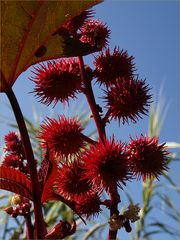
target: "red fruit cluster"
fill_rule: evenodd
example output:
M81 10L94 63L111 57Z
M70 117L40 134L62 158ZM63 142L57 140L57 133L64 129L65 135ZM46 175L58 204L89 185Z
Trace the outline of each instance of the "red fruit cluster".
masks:
M163 171L167 169L167 152L163 144L159 146L157 138L149 138L141 136L139 139L131 140L130 144L126 146L120 142L115 142L114 138L109 141L105 138L103 142L101 141L95 145L91 145L90 149L83 153L80 160L76 160L70 163L63 164L59 171L57 178L54 185L56 193L72 201L75 201L75 208L76 212L87 217L98 214L101 211L100 206L102 203L99 197L103 190L113 193L117 186L122 187L122 184L125 184L127 180L131 179L132 174L136 175L143 178L150 177L158 177Z
M45 147L48 145L49 149L56 154L61 156L62 157L68 158L68 156L73 156L71 155L77 156L80 152L85 146L85 141L82 132L83 128L82 127L76 118L69 118L67 119L64 115L60 115L57 120L55 119L47 118L41 126L40 134L39 135L39 139L43 142Z
M100 206L102 203L98 194L93 192L92 193L88 195L85 198L84 196L80 196L76 202L75 207L76 212L80 215L82 215L87 218L90 218L92 216L96 216L102 211L100 207Z
M150 103L151 95L147 94L149 89L145 82L146 81L129 79L130 80L124 79L120 79L120 78L116 80L116 85L110 87L110 89L104 92L106 93L105 100L107 103L106 107L108 108L108 111L106 115L107 118L115 119L119 119L118 120L120 124L121 119L123 124L126 122L129 123L129 119L130 120L135 123L137 121L138 117L141 118L141 114L145 114L146 115L148 111L148 107Z
M62 166L59 170L58 176L55 184L56 192L61 195L68 199L77 201L81 196L86 197L90 194L91 194L91 189L90 185L87 180L81 178L84 176L84 172L83 165L82 163L78 161L75 161L73 162L62 164Z
M15 132L9 132L9 134L5 136L5 139L4 137L6 148L4 149L8 152L11 152L19 154L22 152L22 143L18 136Z
M68 102L69 98L75 98L77 93L80 91L81 87L81 79L80 75L79 64L77 60L70 58L68 60L62 59L64 60L60 60L49 62L46 64L40 64L39 66L35 67L34 68L34 72L35 76L32 79L36 85L33 91L37 94L35 95L40 99L39 101L47 105L54 103L54 105L56 105L58 101L63 102Z
M106 47L110 33L110 31L101 21L92 19L88 21L79 29L81 30L81 34L80 41L85 42L83 43L88 43L93 47L98 48L96 49L100 50L105 47Z
M105 116L105 123L112 119L118 119L120 124L121 119L123 124L126 122L129 123L129 119L135 123L139 116L141 119L141 114L147 114L149 104L150 104L151 95L147 92L149 92L148 84L147 86L145 82L146 81L138 80L134 73L135 69L135 66L133 62L134 58L133 56L129 56L127 52L123 50L119 51L116 47L111 55L110 49L106 49L106 51L95 58L94 64L96 68L94 73L98 83L105 85L107 90L104 91L105 95L104 97L107 104L106 103L107 112Z
M133 140L128 144L116 141L113 138L109 140L105 138L95 142L82 134L83 129L80 123L75 118L67 118L63 115L55 119L47 118L41 126L39 137L43 147L50 149L51 159L55 160L57 169L53 167L48 179L48 187L43 193L43 200L46 200L46 191L50 199L61 197L71 203L72 208L77 214L82 215L88 218L92 215L97 215L101 210L100 205L104 204L107 207L111 209L113 204L117 205L120 200L116 187L122 187L133 175L144 179L148 177L154 177L158 178L167 168L167 153L164 144L159 145L157 138L149 138L142 136ZM143 80L139 80L135 71L134 57L128 54L128 52L115 47L112 53L109 48L95 57L94 63L95 71L81 64L83 61L76 59L59 60L42 64L35 68L36 72L33 80L36 85L34 91L41 102L48 105L52 103L63 102L68 102L70 98L75 98L77 93L81 92L85 93L88 98L89 103L93 105L94 97L91 93L91 82L94 76L101 86L105 88L104 92L107 112L104 115L102 120L99 111L103 116L103 110L99 105L91 106L92 110L98 107L97 114L92 114L103 124L113 119L123 123L136 122L143 114L147 114L151 97L148 86ZM107 46L110 31L103 23L98 20L89 19L92 11L84 11L77 16L68 20L55 34L66 35L91 45L92 49L101 50ZM51 230L46 237L52 239L56 237L60 239L71 233L71 225L68 223L61 222ZM123 226L127 232L131 231L130 221L137 218L129 209L126 215L120 215L120 221L117 226ZM106 191L111 196L111 200L106 200L102 202L100 198L103 191ZM84 69L84 76L80 76ZM52 189L49 188L52 182ZM91 146L86 146L88 142Z
M91 16L92 18L93 11L91 10L85 10L78 15L72 18L71 18L64 23L55 33L56 34L68 36L76 36L78 31L82 25L86 23Z
M153 177L158 178L158 176L162 174L164 170L167 170L168 153L166 149L165 144L158 144L158 140L156 137L150 138L141 135L140 139L136 138L135 140L131 139L131 143L127 146L129 158L130 168L131 172L133 172L139 179L142 175L143 180L144 179Z
M99 56L95 57L95 59L94 64L96 68L95 71L95 75L97 79L97 80L100 84L104 84L107 87L111 85L112 84L116 84L116 79L119 78L124 78L128 79L132 77L135 69L134 68L134 62L133 64L134 57L128 55L127 51L121 50L120 52L118 48L114 48L114 50L112 54L111 55L110 50L108 47L104 53L102 52Z
M124 181L128 180L128 163L126 155L123 144L121 142L117 143L114 139L110 140L112 141L104 140L104 142L101 141L95 145L91 147L89 151L86 151L82 157L82 161L84 162L85 175L88 180L92 183L95 189L100 189L100 191L105 190L109 191L109 190L113 189L116 184L120 186L126 182Z
M12 167L17 169L26 174L28 174L28 164L25 158L25 154L23 148L22 142L18 135L14 132L10 132L9 134L5 136L5 148L6 154L3 161L2 165L8 167Z

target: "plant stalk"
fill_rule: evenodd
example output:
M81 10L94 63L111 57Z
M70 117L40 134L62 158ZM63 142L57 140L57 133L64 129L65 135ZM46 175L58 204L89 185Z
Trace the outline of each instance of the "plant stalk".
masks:
M38 178L36 166L36 162L34 158L33 152L28 133L24 120L23 115L15 95L12 89L11 88L7 88L5 92L10 102L17 122L21 136L22 141L25 152L25 155L28 162L30 176L32 184L32 192L33 196L32 196L34 207L35 221L35 225L36 235L37 239L44 239L45 233L46 235L46 230L44 221L43 217L41 201L40 188L38 180Z
M29 212L25 217L26 225L26 230L27 240L35 239L34 238L34 228L31 221L31 216Z
M94 118L95 122L98 132L99 138L103 141L106 136L105 130L105 126L99 114L98 108L96 103L92 88L91 83L92 82L87 80L89 79L87 79L84 67L84 62L82 56L79 56L79 64L81 75L82 80L84 84L85 90L84 92L91 110L92 114Z
M103 120L101 118L95 99L91 83L92 82L87 79L85 70L84 65L83 57L81 56L79 56L79 65L81 74L81 78L84 84L85 89L84 92L91 110L92 114L94 118L98 133L99 137L99 138L103 143L106 136L105 125ZM120 213L118 211L118 205L119 201L117 201L117 197L119 200L119 195L117 191L117 186L116 186L112 194L110 193L111 206L110 209L110 217L114 214ZM109 229L109 231L108 240L115 240L117 235L117 232L119 231L113 231ZM114 195L115 193L115 197Z
M111 202L110 212L110 216L113 216L115 213L115 215L119 215L118 206L118 205L120 201L120 197L118 193L117 186L115 185L114 187L110 189L109 193ZM116 240L116 238L118 230L113 230L109 229L109 231L108 240Z

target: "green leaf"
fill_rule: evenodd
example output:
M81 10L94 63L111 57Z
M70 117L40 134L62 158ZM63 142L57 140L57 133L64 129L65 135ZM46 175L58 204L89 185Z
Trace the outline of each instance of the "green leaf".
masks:
M172 186L176 187L177 186L173 180L169 175L165 174L163 175L165 179L166 177L166 179Z
M166 210L167 208L167 207L176 214L176 217L177 215L180 219L180 214L178 210L174 204L170 197L165 194L158 194L157 192L157 195L163 202L164 203L166 204Z
M129 203L129 204L133 204L133 199L130 194L127 190L125 190L125 194Z
M49 59L80 54L84 55L90 52L90 45L80 43L79 41L68 38L64 39L64 38L54 34L61 25L70 18L75 16L84 10L102 1L99 0L75 1L7 1L1 1L1 43L1 59L0 66L1 76L8 85L12 86L18 76L31 65L38 62ZM1 80L0 91L5 91L5 85Z
M162 231L158 230L153 230L155 231L151 231L144 234L143 237L145 239L150 236L155 234L162 233Z
M171 235L177 235L177 232L173 231L176 229L171 229L173 228L169 226L164 224L165 223L158 222L154 222L150 224L149 225L149 226L154 227L156 227L163 230L163 232Z
M0 197L0 201L1 200L8 197L10 196L6 194L2 194Z
M104 228L107 224L106 223L100 224L99 223L95 224L92 228L90 228L84 236L82 240L88 240L91 236L92 238L92 236L95 232L101 228Z

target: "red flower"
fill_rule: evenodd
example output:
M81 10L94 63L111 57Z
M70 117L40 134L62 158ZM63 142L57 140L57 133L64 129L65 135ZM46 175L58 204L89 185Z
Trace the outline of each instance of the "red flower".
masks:
M147 114L147 108L149 105L151 97L152 96L148 94L149 88L148 90L148 85L145 85L145 81L140 80L126 79L117 79L116 84L115 86L111 86L111 88L104 93L108 94L105 97L107 104L108 111L106 115L106 117L114 118L115 119L122 120L123 125L125 122L129 123L129 119L135 123L139 116L141 118L140 114Z
M70 35L74 35L72 36L76 35L76 34L78 30L83 24L87 22L88 18L92 17L93 11L91 10L86 10L82 12L78 15L70 19L61 26L55 34L64 35L66 36Z
M158 145L158 141L157 137L149 138L142 135L139 139L137 138L133 140L134 139L131 139L131 143L127 146L130 164L130 168L133 173L139 178L142 176L144 180L145 179L149 177L154 177L158 178L159 175L163 173L164 170L167 170L167 163L168 157L167 159L168 152L166 151L165 144Z
M5 150L9 152L12 152L20 154L22 151L22 143L18 136L15 132L9 132L9 134L5 136L5 142L6 146Z
M56 192L57 194L61 195L67 199L74 200L80 199L79 198L79 197L84 196L88 196L86 195L90 194L91 190L89 183L88 184L87 180L83 179L82 178L84 174L83 164L77 161L73 161L75 162L68 162L62 165L62 167L59 171L55 184Z
M82 132L83 129L76 119L70 118L66 119L64 115L61 115L57 120L55 119L47 118L45 122L41 125L41 129L39 137L45 144L45 148L47 143L49 148L49 149L55 153L62 156L66 158L70 155L75 154L73 155L78 155L80 152L82 147L83 149L85 145L85 143Z
M86 178L91 182L92 182L93 186L101 191L104 189L107 191L114 189L115 184L116 185L121 186L121 183L125 184L125 181L128 180L128 165L126 155L123 144L121 142L117 143L116 143L113 138L111 141L105 140L105 143L101 142L97 143L95 146L91 146L90 150L86 151L82 159L84 163L85 173Z
M99 50L103 48L107 45L109 36L110 35L110 31L103 23L98 20L91 19L82 26L80 30L81 30L81 35L80 40L85 43L89 43L90 45L99 49Z
M100 204L102 203L100 199L98 194L94 193L91 194L85 197L83 196L82 195L79 199L78 197L78 202L76 203L75 208L76 212L80 215L84 215L87 218L91 217L89 216L94 216L99 214L101 211Z
M131 78L133 75L134 69L134 65L133 60L134 60L133 56L128 56L128 55L127 51L121 50L120 52L118 48L114 48L114 50L113 54L110 53L110 49L109 48L104 52L106 53L101 53L100 55L95 58L94 64L96 67L95 74L97 78L97 81L101 84L106 84L104 85L109 86L112 84L116 82L116 78L120 77L121 78Z
M68 102L69 98L75 98L75 94L81 89L81 80L80 75L79 64L77 60L70 58L71 59L48 62L47 65L43 64L41 64L37 67L33 68L37 71L33 73L36 75L32 79L35 83L36 85L34 89L34 93L35 92L37 97L39 98L42 103L49 105L52 103L56 104L58 101L63 102Z

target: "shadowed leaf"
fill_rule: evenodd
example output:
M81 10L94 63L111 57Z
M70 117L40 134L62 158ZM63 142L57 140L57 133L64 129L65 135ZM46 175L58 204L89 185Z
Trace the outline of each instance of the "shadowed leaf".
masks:
M149 225L149 226L154 227L156 227L162 230L163 233L165 233L169 234L173 236L177 235L177 231L176 233L175 229L172 228L172 226L165 225L164 223L158 222L154 222L150 224Z
M0 91L4 91L6 89L4 81L9 85L12 86L18 76L31 65L44 60L66 56L71 56L76 55L80 50L82 55L89 53L90 49L87 44L80 44L80 42L69 39L65 39L57 35L53 35L65 21L77 15L82 11L100 2L99 0L88 0L86 1L13 1L1 1L1 36L0 40L1 50L1 60L0 64L1 78L5 80L0 82Z
M41 163L40 168L38 172L38 179L41 185L42 185L42 190L44 186L44 185L46 182L50 173L52 168L52 164L49 159L49 153L47 148L47 151L44 157L44 158Z
M20 185L19 183L6 179L1 179L0 182L0 187L1 189L9 191L15 193L20 194L20 195L29 199L32 200L32 193L29 191L30 190L23 185Z
M1 189L2 189L17 193L24 196L26 195L27 198L32 199L32 195L31 182L26 175L18 170L8 167L1 166L0 169L0 177L1 183L0 185Z

